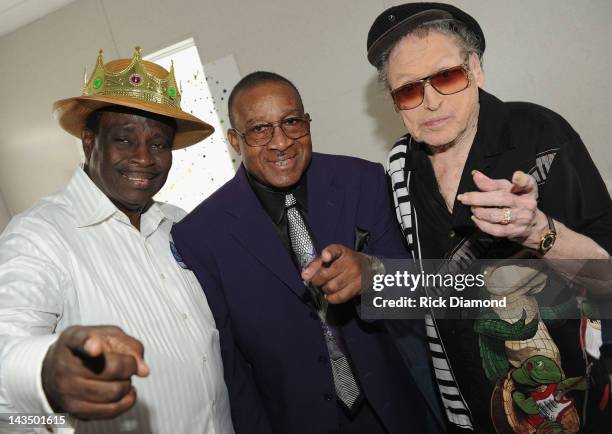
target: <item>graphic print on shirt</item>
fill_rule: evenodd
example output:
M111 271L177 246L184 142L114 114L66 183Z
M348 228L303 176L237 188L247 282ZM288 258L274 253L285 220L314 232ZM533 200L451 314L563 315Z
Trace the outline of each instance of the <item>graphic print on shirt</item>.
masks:
M574 403L574 399L566 395L573 390L586 390L588 386L586 376L565 378L558 364L553 360L545 356L537 355L529 358L517 368L508 373L500 387L496 387L494 394L494 400L503 402L505 414L502 419L507 419L508 425L503 427L496 424L496 430L501 433L577 433L580 428L580 421Z
M487 377L495 386L491 402L491 417L497 433L526 433L539 432L576 433L579 428L579 419L573 400L562 395L548 392L553 383L569 382L562 371L560 353L548 329L562 325L576 307L575 299L569 298L563 303L553 306L541 306L536 297L546 286L549 276L535 268L516 265L506 265L498 267L492 266L484 270L485 284L491 299L506 298L506 308L493 308L474 323L474 330L479 336L479 343L482 366ZM528 382L523 374L531 374Z
M536 155L536 159L535 164L528 172L536 181L539 186L545 183L549 172L553 162L556 155L559 150L558 148L553 148L540 153Z

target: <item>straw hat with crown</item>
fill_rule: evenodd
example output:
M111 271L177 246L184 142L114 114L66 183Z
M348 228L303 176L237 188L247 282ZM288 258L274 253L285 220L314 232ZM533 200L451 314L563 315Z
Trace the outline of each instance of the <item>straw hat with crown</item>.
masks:
M82 96L56 101L53 105L53 113L62 128L79 139L89 114L99 109L111 106L123 106L157 114L174 119L177 126L173 149L183 148L203 140L214 132L214 128L196 117L181 110L180 104L181 96L175 80L173 64L169 72L159 65L142 59L140 47L136 47L132 59L119 59L103 64L102 50L99 52L94 70L89 80L85 80Z

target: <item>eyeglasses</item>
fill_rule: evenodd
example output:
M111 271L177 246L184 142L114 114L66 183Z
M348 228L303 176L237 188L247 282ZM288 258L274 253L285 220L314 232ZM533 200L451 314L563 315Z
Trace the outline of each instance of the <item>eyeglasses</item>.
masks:
M417 81L407 83L391 91L391 95L395 105L398 110L409 110L417 107L424 101L425 85L428 83L439 93L443 95L449 95L457 93L466 89L470 84L470 74L467 64L463 64L458 66L443 70Z
M275 129L278 125L287 138L296 140L310 134L310 126L311 118L307 113L302 116L293 116L285 118L280 121L272 123L260 123L249 128L243 133L234 128L233 130L245 141L247 145L254 147L266 146L272 140Z

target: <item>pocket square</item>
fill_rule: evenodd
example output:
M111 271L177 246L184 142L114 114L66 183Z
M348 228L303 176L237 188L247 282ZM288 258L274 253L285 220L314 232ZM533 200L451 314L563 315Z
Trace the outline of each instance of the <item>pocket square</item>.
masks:
M356 227L355 230L355 237L354 250L358 252L362 252L365 248L366 247L369 240L370 234L367 230Z

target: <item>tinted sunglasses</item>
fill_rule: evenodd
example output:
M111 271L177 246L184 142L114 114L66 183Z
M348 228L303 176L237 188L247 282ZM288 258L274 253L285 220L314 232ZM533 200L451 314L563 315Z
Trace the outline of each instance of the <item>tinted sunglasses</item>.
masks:
M424 101L425 86L428 82L439 94L448 95L454 94L466 89L470 83L470 74L467 64L463 64L458 66L443 70L417 81L407 83L391 91L392 97L397 110L409 110L417 107Z

